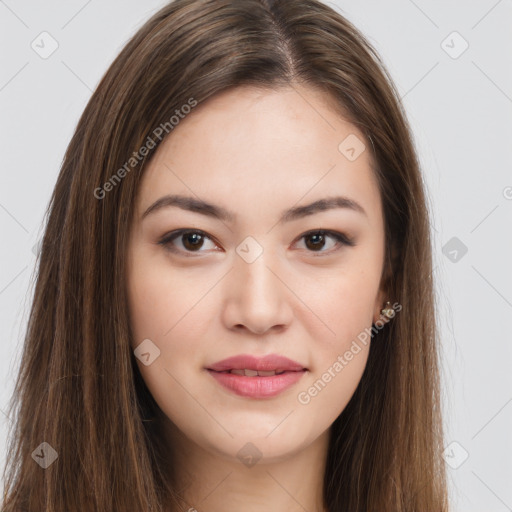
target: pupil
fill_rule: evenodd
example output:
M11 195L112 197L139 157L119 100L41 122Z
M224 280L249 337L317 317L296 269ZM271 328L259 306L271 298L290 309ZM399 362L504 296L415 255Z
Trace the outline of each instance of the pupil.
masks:
M309 237L307 237L307 241L309 239L316 239L316 241L312 243L313 247L311 247L309 246L312 245L307 243L308 248L318 249L319 248L318 243L322 244L323 240L323 235L321 234L312 234L314 235L309 235Z
M184 235L185 243L186 241L185 246L186 248L188 244L192 248L197 248L201 246L202 244L202 235L195 233L192 233ZM192 242L190 245L190 240L192 240Z

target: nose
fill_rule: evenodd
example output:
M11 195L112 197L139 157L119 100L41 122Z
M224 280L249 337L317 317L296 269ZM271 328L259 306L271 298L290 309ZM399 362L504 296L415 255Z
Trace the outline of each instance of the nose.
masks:
M267 258L267 253L264 251L256 260L249 263L237 255L234 262L234 267L226 277L223 313L223 321L228 329L244 330L260 335L270 332L284 330L290 323L293 316L293 310L290 300L292 300L293 294L290 289L286 277L274 258Z

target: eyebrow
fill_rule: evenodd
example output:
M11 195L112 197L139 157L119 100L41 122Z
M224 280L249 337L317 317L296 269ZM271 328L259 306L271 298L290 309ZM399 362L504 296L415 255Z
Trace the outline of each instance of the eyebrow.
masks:
M148 207L141 216L141 221L149 215L167 207L176 207L220 220L233 223L236 219L236 215L223 207L209 203L199 199L187 196L179 195L167 195L160 198ZM307 205L290 208L282 212L279 222L288 222L331 209L340 208L348 209L362 214L366 216L367 214L363 207L355 201L345 196L334 196L321 199Z

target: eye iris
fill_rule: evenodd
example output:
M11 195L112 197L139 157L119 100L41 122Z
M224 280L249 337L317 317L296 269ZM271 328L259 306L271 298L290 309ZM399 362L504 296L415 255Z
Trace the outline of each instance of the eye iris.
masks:
M322 248L325 242L324 235L322 234L311 234L306 237L306 246L310 249L315 249ZM307 241L312 239L314 239L317 241L312 244L307 243L309 242ZM320 242L320 246L316 244Z
M182 239L184 240L184 244L182 245L188 249L196 249L201 247L203 243L203 237L201 234L197 233L187 233L182 235ZM189 241L192 240L192 244L188 245Z

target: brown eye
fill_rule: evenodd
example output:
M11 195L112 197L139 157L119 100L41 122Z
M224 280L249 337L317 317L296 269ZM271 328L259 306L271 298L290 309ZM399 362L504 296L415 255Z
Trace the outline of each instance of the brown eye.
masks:
M158 243L163 246L168 250L175 253L197 253L206 252L203 249L206 241L211 241L212 239L203 232L198 230L177 230L165 236ZM217 246L212 242L213 247Z
M318 230L303 234L301 238L305 240L306 248L312 252L323 253L330 253L332 249L336 247L336 243L340 245L353 246L355 245L354 241L346 236L345 234L334 231ZM329 238L335 241L335 243L329 242ZM324 249L327 245L327 249Z
M182 240L183 246L188 250L194 250L202 247L203 243L204 243L204 239L203 235L196 233L186 233L182 235Z
M313 233L315 234L308 235L305 237L306 241L306 245L309 249L314 250L322 249L324 247L325 243L325 235L318 233ZM309 241L310 243L307 242Z

